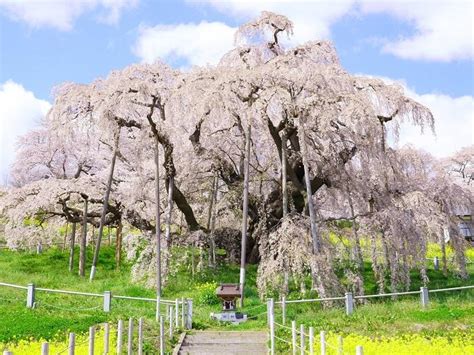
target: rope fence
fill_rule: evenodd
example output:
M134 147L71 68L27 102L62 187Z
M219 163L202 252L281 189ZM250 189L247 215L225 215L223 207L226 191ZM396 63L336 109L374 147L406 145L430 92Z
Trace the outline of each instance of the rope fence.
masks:
M57 355L64 354L73 355L77 353L93 355L99 353L108 354L114 352L112 348L115 347L117 354L125 353L130 355L135 354L142 355L149 352L145 350L145 343L151 341L154 347L158 348L160 355L168 354L170 349L166 348L166 339L164 330L165 324L164 316L160 318L158 334L154 334L144 337L145 327L144 318L135 319L131 318L126 322L119 320L116 326L112 327L110 323L102 323L89 327L89 332L85 338L78 343L76 333L70 332L68 335L67 346L63 347L56 351L52 351L52 348L57 347L58 343L43 342L38 352L42 355L48 355L53 354ZM14 351L4 350L3 354L14 355ZM171 346L172 333L169 337ZM84 343L88 345L84 349ZM124 325L128 323L127 327Z
M165 314L169 318L169 307L174 307L176 315L175 320L177 328L179 322L186 328L190 329L192 325L192 313L193 303L192 299L182 299L171 300L156 298L137 297L121 295L113 295L111 291L104 291L103 294L78 291L54 289L37 287L32 283L25 286L2 282L0 282L0 287L4 287L22 290L26 290L26 306L29 308L35 308L42 306L69 311L83 311L101 309L105 312L111 312L112 304L113 300L122 300L148 302L157 304L154 311L157 320L163 311L162 307L167 307ZM42 300L38 300L38 294L40 293L55 294L90 297L97 298L102 298L102 304L96 306L84 308L64 307L49 303ZM19 297L17 301L22 301Z
M274 302L273 298L267 299L267 316L270 342L269 351L270 355L274 355L277 341L289 347L293 355L299 354L303 355L307 354L311 355L315 355L315 345L319 345L321 355L326 355L326 349L329 348L336 351L340 355L353 353L352 351L348 352L344 348L344 342L342 336L338 336L338 342L337 346L327 341L325 331L320 331L319 341L315 341L314 332L314 328L310 326L307 332L303 323L299 325L299 331L295 320L291 321L291 327L286 325L286 308L287 304L296 303L307 303L340 300L345 300L346 315L350 315L354 312L355 304L355 300L360 299L395 296L412 295L419 294L422 308L426 308L429 304L429 293L447 292L474 289L474 285L463 286L430 290L426 287L421 287L419 291L414 291L387 293L382 294L359 296L354 296L348 291L344 297L338 297L314 299L287 300L283 296L281 301ZM275 304L281 305L282 323L275 322ZM363 346L357 345L355 349L356 355L363 355ZM286 335L291 341L285 338ZM278 335L274 334L278 331Z

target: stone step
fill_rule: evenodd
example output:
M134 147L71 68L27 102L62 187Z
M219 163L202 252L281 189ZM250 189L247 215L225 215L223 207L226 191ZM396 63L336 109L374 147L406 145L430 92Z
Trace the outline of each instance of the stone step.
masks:
M231 355L232 354L241 355L245 354L260 355L267 355L267 347L263 344L196 344L194 345L183 345L178 353L181 355L201 355L207 354L211 355L218 354L227 354Z
M253 355L263 355L267 354L267 336L266 332L252 331L199 331L192 334L187 334L182 343L178 354L187 355L185 354L194 355L223 355L227 354L232 355L252 354Z
M222 343L243 344L265 344L267 341L267 335L261 336L247 336L243 335L235 336L219 336L217 337L206 335L207 336L187 335L184 341L184 345L185 344Z

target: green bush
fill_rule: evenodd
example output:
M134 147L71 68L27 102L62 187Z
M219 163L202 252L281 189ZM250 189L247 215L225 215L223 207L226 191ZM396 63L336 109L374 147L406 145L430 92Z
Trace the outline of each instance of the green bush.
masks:
M216 294L216 290L218 286L217 283L211 282L205 282L207 283L200 284L196 286L197 302L201 305L214 305L219 304L220 301Z

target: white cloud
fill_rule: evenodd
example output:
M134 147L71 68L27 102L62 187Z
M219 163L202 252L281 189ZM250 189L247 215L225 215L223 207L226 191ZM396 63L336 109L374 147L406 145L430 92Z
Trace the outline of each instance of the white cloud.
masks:
M437 157L445 157L451 155L463 147L474 144L474 97L470 96L452 97L448 95L436 93L420 94L409 88L404 80L395 80L384 77L377 77L388 83L396 83L400 85L404 88L406 95L427 107L431 110L435 120L435 134L432 133L430 129L426 129L422 134L419 127L415 127L408 123L402 123L400 127L400 136L397 143L391 139L393 147L401 147L408 144L420 149L427 151Z
M237 29L220 22L202 22L198 24L159 25L154 27L142 27L137 42L133 48L133 53L146 62L154 62L158 57L167 60L180 59L185 61L187 65L195 65L216 64L222 56L234 46L234 34ZM329 25L348 11L353 0L342 0L330 3L328 2L300 1L296 4L286 1L224 1L210 0L208 1L187 1L198 4L207 3L226 13L246 21L259 15L261 11L267 10L285 14L295 23L295 31L292 43L301 43L315 39L328 38L330 34Z
M230 14L238 17L245 21L251 18L257 17L263 11L270 11L282 14L291 19L295 24L294 39L294 43L302 43L311 40L326 39L330 37L330 26L350 11L354 0L321 1L307 0L292 1L250 0L187 0L191 3L202 4L209 4L225 14Z
M12 81L7 81L0 84L0 176L2 180L6 179L10 164L14 161L16 141L18 137L26 133L37 125L49 110L51 106L49 102L36 98L34 94L30 91L26 90L23 86ZM0 180L0 184L4 182Z
M412 127L407 124L402 124L399 145L410 144L416 147L427 151L436 156L441 157L449 156L463 147L474 144L474 98L470 96L452 97L448 95L440 94L418 94L408 91L408 95L416 100L430 109L434 116L436 137L429 131L425 132L421 134L419 129Z
M382 46L382 50L405 59L447 61L467 59L474 58L473 43L473 3L467 0L435 1L410 0L386 1L372 1L362 0L361 5L362 13L385 13L412 24L415 29L415 33L408 37L390 41Z
M138 56L143 61L151 63L160 58L167 60L184 60L187 65L199 65L214 64L228 51L233 48L233 36L236 29L219 22L202 22L198 24L193 23L174 25L160 25L153 27L141 27L139 37L133 49L134 54Z
M98 20L110 24L118 23L122 10L136 5L139 0L0 0L0 10L5 13L13 20L24 22L32 28L46 27L50 27L65 31L72 29L76 19L86 12L98 10Z
M444 61L449 61L461 59L469 59L474 57L472 28L473 18L473 2L468 0L445 0L441 1L425 0L337 0L333 1L305 0L296 1L272 0L188 0L188 2L198 4L207 4L226 14L237 16L244 20L257 16L261 11L266 10L283 14L290 18L295 24L295 42L299 43L311 40L325 39L330 38L332 25L347 15L361 16L378 13L393 17L413 25L414 33L408 37L395 40L384 39L380 50L405 59Z

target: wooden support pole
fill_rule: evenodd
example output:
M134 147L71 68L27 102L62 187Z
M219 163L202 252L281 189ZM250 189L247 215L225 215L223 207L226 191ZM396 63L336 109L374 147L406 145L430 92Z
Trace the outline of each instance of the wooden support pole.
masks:
M427 308L429 304L429 297L428 288L426 287L420 287L420 292L421 304L423 308Z
M181 298L181 328L185 329L185 302L184 298L185 297Z
M274 302L273 298L269 298L267 302L267 306L269 322L270 340L270 355L274 355L275 353L275 335L274 314Z
M49 344L48 342L44 342L43 344L42 342L41 349L41 355L49 355Z
M93 326L92 325L89 329L89 341L88 354L90 355L94 355L95 331L95 327Z
M281 306L282 312L282 324L285 325L286 323L286 297L284 296L282 296Z
M296 321L293 320L291 323L292 342L292 354L295 355L297 354L297 338L296 325Z
M326 340L325 331L320 331L320 335L321 351L321 355L326 355Z
M359 345L357 346L356 347L356 355L363 355L363 347Z
M139 318L138 327L138 353L139 355L143 355L143 323L144 321L142 317Z
M123 331L124 325L123 320L119 320L118 322L117 335L117 353L118 355L122 354L123 338Z
M35 300L35 285L32 283L31 283L27 285L27 300L26 304L27 308L34 308Z
M70 241L70 242L69 263L68 268L70 272L72 272L74 267L74 263L75 243L76 227L76 223L75 221L72 225L72 229Z
M251 134L251 125L250 120L247 124L247 131L245 137L245 145L244 168L244 177L243 196L242 219L241 242L241 252L240 275L239 282L241 295L240 300L240 307L244 306L245 275L246 271L245 267L246 265L247 236L248 228L248 203L249 181L249 166L250 156Z
M108 354L109 353L110 329L109 323L105 323L104 326L104 354Z
M161 305L161 296L158 292L157 294L156 306L155 317L156 321L158 322L161 315L160 309Z
M103 311L106 312L110 312L111 308L111 300L112 298L111 291L104 291L103 302Z
M83 195L84 199L84 208L82 226L82 230L80 244L79 267L79 276L85 276L86 258L86 251L87 229L87 224L88 202L88 197Z
M160 355L164 355L165 353L165 336L164 321L164 317L162 316L160 316Z
M344 347L343 338L344 337L340 336L338 338L338 355L343 355L344 353Z
M353 300L353 296L351 292L346 292L345 295L345 301L346 315L351 315L353 312L353 304L354 304Z
M314 355L314 329L313 327L309 327L309 353L310 355Z
M192 299L188 299L187 302L186 322L186 329L192 329L193 317L193 301Z
M73 333L69 333L69 342L68 351L68 355L74 355L75 353L75 334Z
M134 328L133 322L133 318L129 318L128 332L128 336L127 351L128 355L130 355L132 354L133 344L133 326Z
M305 355L305 335L304 330L305 332L304 324L301 324L300 327L300 349L301 355Z
M179 328L179 299L176 299L175 302L175 327L178 328Z
M174 308L175 307L171 306L169 308L169 335L171 339L173 336L174 317Z

